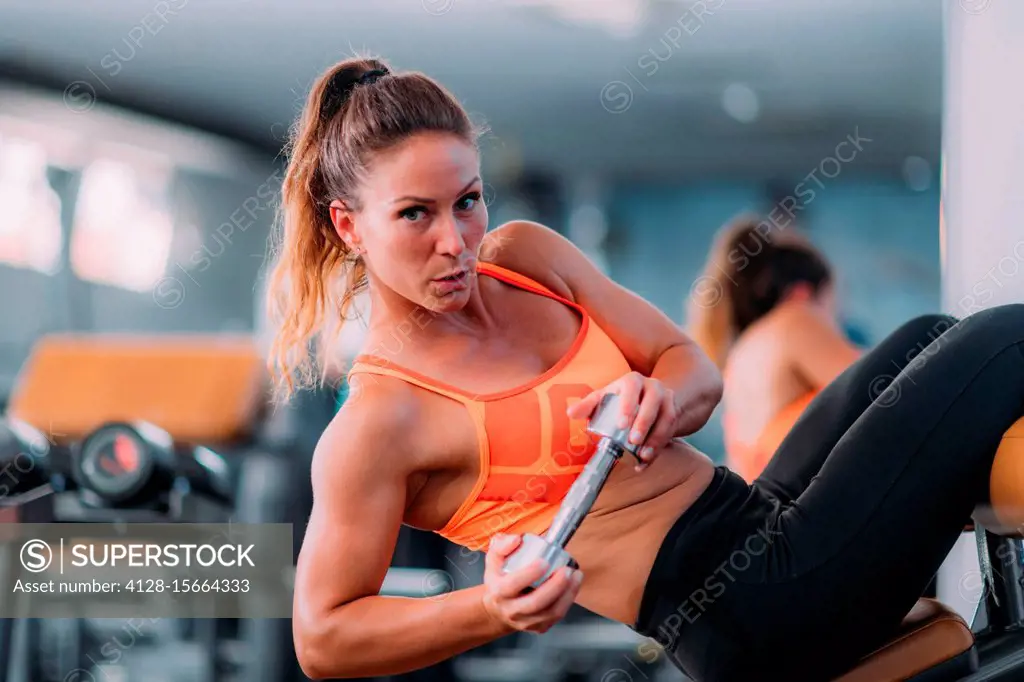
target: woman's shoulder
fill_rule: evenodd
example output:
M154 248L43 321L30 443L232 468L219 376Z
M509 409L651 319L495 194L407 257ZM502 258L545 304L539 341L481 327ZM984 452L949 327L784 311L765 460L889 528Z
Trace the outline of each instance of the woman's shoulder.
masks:
M401 399L401 393L368 386L355 395L351 394L319 438L313 455L310 472L314 498L327 500L336 495L343 495L348 499L370 499L385 492L404 489L420 469L413 437L408 428L413 407L410 401ZM394 405L380 402L389 394L399 398Z
M348 387L348 394L335 419L345 422L350 427L357 425L364 429L388 429L397 426L408 426L416 419L421 401L421 392L399 378L365 371L352 373L347 377Z
M808 316L814 314L803 302L787 301L778 305L744 330L736 340L729 353L731 363L727 362L727 367L748 356L757 358L757 362L763 362L770 357L773 363L781 362L788 354L794 338L807 330Z
M536 222L525 220L518 220L505 223L487 233L481 245L479 258L481 262L493 264L529 278L563 297L571 300L573 294L565 281L559 274L558 264L577 248L570 241L551 228Z
M318 448L333 453L350 451L358 453L379 452L383 449L396 454L413 450L411 434L415 433L422 409L417 392L403 382L391 377L358 372L349 377L348 385L349 391L345 401L321 436ZM393 461L399 461L404 458L396 457Z
M825 318L822 310L811 301L797 300L781 302L766 318L771 324L781 332L789 332L795 335L808 330L817 329L828 322Z

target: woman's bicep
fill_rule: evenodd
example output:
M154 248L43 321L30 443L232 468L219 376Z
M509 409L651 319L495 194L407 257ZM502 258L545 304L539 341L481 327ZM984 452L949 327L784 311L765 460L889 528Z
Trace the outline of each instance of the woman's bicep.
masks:
M312 471L314 502L298 562L296 578L296 617L318 620L338 606L362 597L378 594L390 564L402 522L406 498L405 477L394 468L374 466L382 440L364 437L366 428L356 428L353 433L332 427L332 435L326 434L318 446Z
M622 352L633 369L646 376L650 375L661 356L670 348L691 342L684 332L662 311L640 296L598 273L593 281L587 281L574 290L579 302Z

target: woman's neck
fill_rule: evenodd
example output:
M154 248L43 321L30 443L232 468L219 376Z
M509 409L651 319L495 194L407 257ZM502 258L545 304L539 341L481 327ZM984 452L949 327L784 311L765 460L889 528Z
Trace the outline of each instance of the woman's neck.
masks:
M395 337L416 345L432 343L454 335L463 336L485 337L494 333L498 326L498 321L491 309L489 300L482 294L480 278L475 276L471 279L469 300L462 307L454 310L445 310L443 305L431 307L415 302L380 284L375 287L372 281L369 288L370 298L369 337Z

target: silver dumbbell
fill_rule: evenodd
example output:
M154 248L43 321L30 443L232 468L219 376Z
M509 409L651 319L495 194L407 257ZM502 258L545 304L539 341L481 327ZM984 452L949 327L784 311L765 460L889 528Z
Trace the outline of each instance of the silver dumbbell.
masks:
M502 572L509 573L525 567L537 559L542 559L548 564L548 571L531 585L531 589L538 587L556 571L566 566L578 569L578 564L565 549L602 489L615 463L627 452L637 456L639 447L628 442L629 428L619 429L620 399L617 394L606 394L593 413L587 427L588 432L600 437L596 451L567 493L551 525L543 537L532 534L523 534L521 545L506 561Z

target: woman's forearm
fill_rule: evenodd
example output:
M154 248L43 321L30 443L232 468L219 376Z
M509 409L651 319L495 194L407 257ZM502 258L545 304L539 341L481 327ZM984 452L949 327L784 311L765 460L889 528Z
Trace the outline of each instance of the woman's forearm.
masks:
M675 430L675 437L688 436L700 430L707 422L722 397L723 389L722 378L718 369L696 343L688 342L670 348L661 355L654 368L651 377L660 381L667 387L673 390L679 415Z
M395 675L426 667L511 633L512 629L496 621L482 605L483 585L431 598L414 598L379 596L366 597L337 608L318 622L301 627L296 620L296 642L300 663L305 673L314 679L364 677Z

